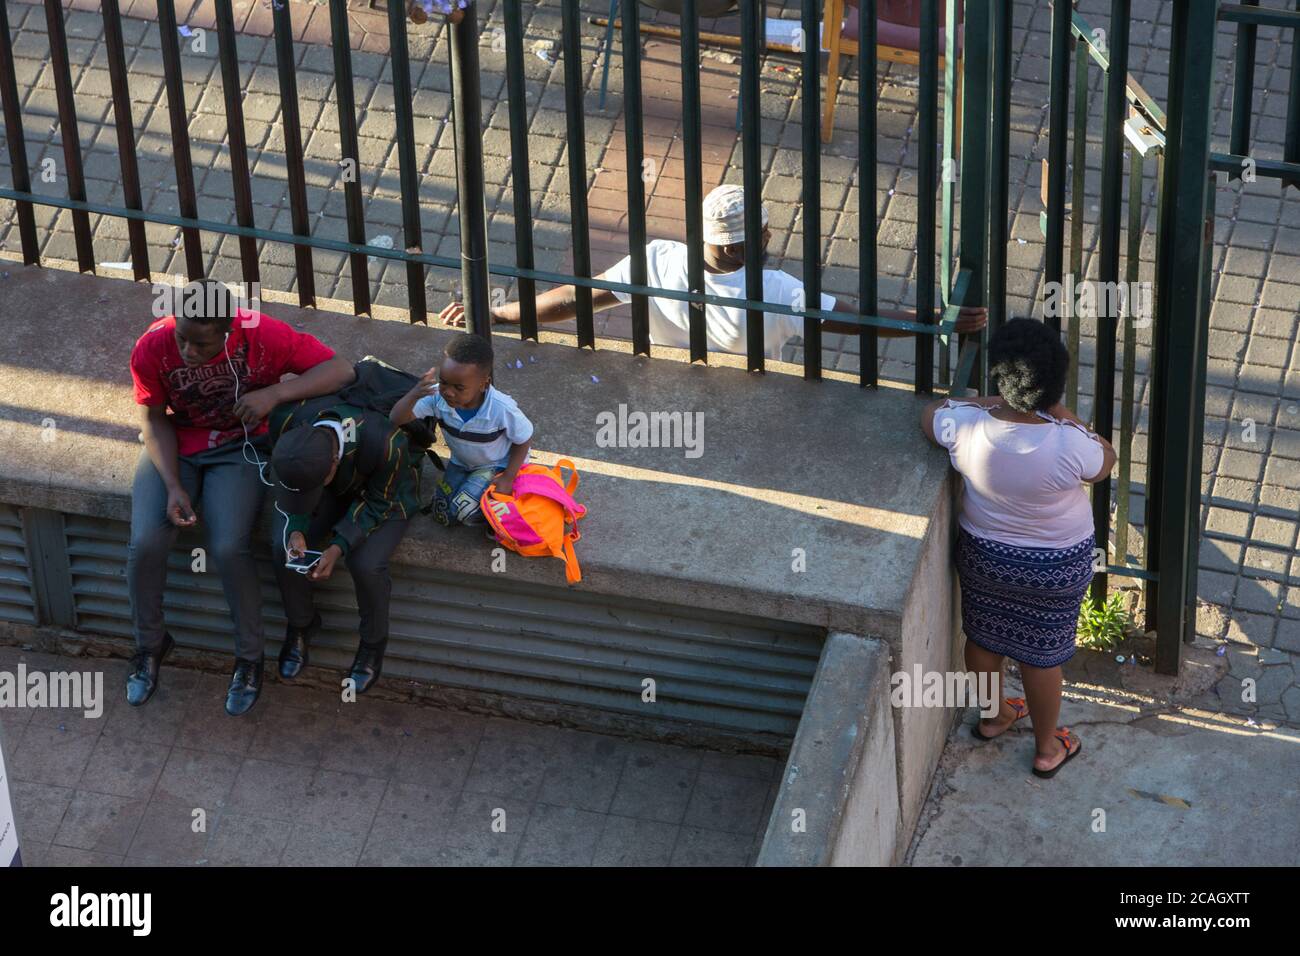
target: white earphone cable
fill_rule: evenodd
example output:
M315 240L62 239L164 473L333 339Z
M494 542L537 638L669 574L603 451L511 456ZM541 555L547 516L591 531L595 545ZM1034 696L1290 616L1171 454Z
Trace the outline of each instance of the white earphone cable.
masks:
M244 434L242 453L246 462L257 467L259 479L264 486L274 488L274 483L265 478L265 470L270 464L261 460L252 444L247 425L240 419ZM223 350L234 379L234 400L237 405L239 398L239 378L228 349L229 331L223 340ZM289 550L288 541L288 528L289 516L273 499L273 506L284 519L282 534L282 545L287 554Z

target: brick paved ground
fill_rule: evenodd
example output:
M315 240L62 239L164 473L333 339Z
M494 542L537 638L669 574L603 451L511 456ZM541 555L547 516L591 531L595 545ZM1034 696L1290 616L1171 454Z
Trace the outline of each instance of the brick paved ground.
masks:
M1300 348L1300 189L1284 194L1273 179L1218 187L1202 513L1199 632L1207 640L1228 641L1232 672L1210 704L1265 720L1300 723L1300 556ZM1041 314L1043 241L1038 229L1040 164L1047 151L1048 5L1016 3L1013 64L1008 292L1012 314ZM916 213L915 69L892 65L880 71L876 200L882 307L914 302ZM535 235L541 268L565 268L570 247L562 69L531 53L536 41L559 41L559 6L524 4ZM410 31L425 249L458 256L445 34L419 26ZM773 263L801 275L799 72L793 62L772 58L763 73L763 184L774 232ZM597 106L604 32L584 23L585 116L595 267L606 268L620 255L621 64L614 57L605 111ZM368 236L401 236L391 88L380 26L354 55ZM823 148L824 287L850 299L855 291L861 174L855 132L856 76L851 72L842 85L834 141ZM296 49L314 232L345 238L329 48L301 43ZM246 33L239 40L247 87L245 107L259 223L289 232L273 47L265 37ZM73 10L68 26L91 199L121 202L107 74L98 16ZM177 213L156 24L125 20L147 208ZM233 221L222 99L214 43L207 54L183 56L202 216ZM492 50L492 29L500 26L499 4L485 2L482 59L490 254L493 261L512 261L514 247L503 54ZM671 43L649 42L642 55L653 152L667 160L649 197L652 235L681 235L680 140L674 139L677 59ZM62 168L43 11L16 1L9 5L32 170L46 157ZM1252 152L1280 157L1293 41L1274 28L1259 29ZM706 98L706 189L720 178L740 182L740 146L732 127L737 65L711 54L701 66ZM1170 5L1152 0L1134 0L1132 72L1157 100L1166 103ZM1143 524L1147 353L1139 347L1132 552L1140 548ZM1215 148L1227 149L1234 31L1220 25L1214 101ZM1085 242L1089 255L1096 245L1101 76L1094 68ZM317 252L314 262L319 293L347 299L352 291L343 256ZM68 215L38 209L45 255L73 257ZM370 279L380 303L406 302L405 267L372 262ZM122 222L95 220L97 261L121 261L128 255ZM268 288L293 289L291 252L286 248L262 249L263 281ZM182 270L174 229L149 228L154 269ZM236 243L209 237L205 250L212 274L239 279ZM910 381L910 342L883 342L882 374ZM856 339L830 335L825 342L827 367L857 370ZM1079 407L1090 408L1092 328L1085 322ZM434 270L427 280L434 309L454 290L457 277ZM1151 277L1152 225L1149 190L1143 249L1143 278ZM1109 4L1082 0L1079 9L1094 25L1105 26ZM600 318L597 331L626 335L627 320L616 312ZM8 207L0 221L0 249L18 250ZM1242 677L1258 680L1258 702L1239 703ZM607 6L588 0L583 13L604 16ZM65 185L37 180L36 189L59 193ZM714 25L735 34L734 18ZM769 3L770 15L795 15ZM245 25L266 19L249 10Z
M2 709L0 715L24 859L28 865L736 865L752 864L773 802L779 767L774 758L728 755L366 698L342 706L336 692L274 685L247 716L233 720L222 711L226 678L167 666L155 698L143 709L130 708L121 695L126 662L64 658L0 646L0 667L12 673L21 659L30 670L102 669L108 704L102 717L87 720L81 711ZM206 826L197 833L192 823L201 809Z

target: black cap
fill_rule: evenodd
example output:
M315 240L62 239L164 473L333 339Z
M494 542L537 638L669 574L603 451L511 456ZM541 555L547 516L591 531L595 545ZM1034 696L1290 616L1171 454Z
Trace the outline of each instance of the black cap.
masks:
M287 432L275 444L271 460L274 482L274 501L284 512L291 514L309 514L314 510L320 498L327 477L336 460L333 436L329 429L301 425Z

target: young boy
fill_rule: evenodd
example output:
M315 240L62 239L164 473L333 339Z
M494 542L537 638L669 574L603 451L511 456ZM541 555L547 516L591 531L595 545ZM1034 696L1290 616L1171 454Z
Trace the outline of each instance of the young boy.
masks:
M483 523L479 501L490 484L501 494L513 494L513 483L521 467L527 463L534 426L511 398L490 384L493 355L489 340L474 334L459 334L448 343L441 366L429 369L417 385L393 407L389 419L398 427L416 418L434 418L439 422L452 457L435 491L433 517L444 525Z

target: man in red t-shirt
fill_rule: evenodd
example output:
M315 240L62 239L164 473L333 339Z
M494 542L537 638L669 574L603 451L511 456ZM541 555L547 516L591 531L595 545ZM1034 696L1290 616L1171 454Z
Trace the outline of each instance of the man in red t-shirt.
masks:
M225 705L232 717L245 713L255 703L262 683L263 637L260 586L252 551L252 538L265 484L267 413L278 404L333 393L353 380L352 366L315 338L261 313L238 309L230 291L212 279L186 286L179 317L169 316L152 324L136 343L130 361L137 403L142 406L144 448L134 478L127 572L137 650L127 678L127 703L139 706L156 690L160 662L174 643L164 628L162 607L168 555L181 528L197 524L194 505L197 501L207 530L208 555L219 569L235 627L236 664ZM298 376L281 382L287 372Z

